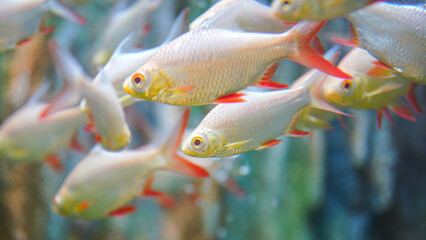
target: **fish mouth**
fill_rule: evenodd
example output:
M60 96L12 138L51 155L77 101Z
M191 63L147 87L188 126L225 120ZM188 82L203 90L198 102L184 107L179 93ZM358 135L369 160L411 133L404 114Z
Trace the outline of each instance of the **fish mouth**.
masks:
M130 86L126 81L123 85L123 88L125 92L134 97L138 97L136 95L136 93Z

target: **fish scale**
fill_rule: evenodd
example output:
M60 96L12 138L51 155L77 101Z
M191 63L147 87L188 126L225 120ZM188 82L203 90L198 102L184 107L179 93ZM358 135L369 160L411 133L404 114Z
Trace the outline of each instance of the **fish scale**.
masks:
M379 60L388 65L393 67L403 75L408 77L415 78L418 83L426 84L426 73L425 69L426 61L426 28L425 24L426 20L426 14L424 5L398 5L379 2L362 9L349 14L348 19L355 25L361 47L366 49Z

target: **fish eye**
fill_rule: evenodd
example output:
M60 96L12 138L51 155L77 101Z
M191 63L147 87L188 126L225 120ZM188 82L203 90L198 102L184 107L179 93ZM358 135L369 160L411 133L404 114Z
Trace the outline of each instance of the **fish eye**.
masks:
M351 80L347 79L342 82L342 87L346 90L350 90L352 88L353 84L353 82Z
M292 5L293 1L291 0L282 0L281 2L283 10L285 11L289 11L292 7L293 3Z
M145 80L145 76L143 74L137 73L132 76L132 80L136 87L141 88L144 84Z
M292 2L288 0L287 0L283 0L282 3L284 5L288 5Z
M197 149L201 149L203 147L204 143L204 139L201 137L198 136L193 138L191 143L192 143L193 148Z

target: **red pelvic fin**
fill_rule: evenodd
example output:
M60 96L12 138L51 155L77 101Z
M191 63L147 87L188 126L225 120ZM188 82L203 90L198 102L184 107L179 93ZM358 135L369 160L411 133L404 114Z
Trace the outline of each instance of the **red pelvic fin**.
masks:
M337 118L338 121L342 129L344 130L348 127L347 126L342 116L338 115Z
M392 117L389 112L387 108L382 108L377 111L377 119L378 129L381 130L382 122L382 115L384 115L387 120L388 120L391 125L393 125L393 121Z
M235 93L224 96L220 97L214 101L215 104L226 103L230 103L245 102L245 100L240 97L247 95L243 93Z
M272 81L272 79L277 70L279 66L279 62L275 62L277 63L272 64L267 70L262 77L261 80L268 81Z
M256 149L256 150L260 150L268 148L276 145L280 143L281 142L283 141L281 140L275 139L270 141L269 141L265 143L261 146Z
M45 162L56 172L63 172L63 166L61 160L58 155L52 154L47 156L46 155Z
M409 92L405 95L405 99L417 114L421 115L423 112L420 106L417 101L417 98L414 91L417 85L416 83L412 83L410 87L410 88Z
M145 197L160 197L165 195L161 192L157 191L152 188L152 185L154 181L154 176L150 176L147 181L142 192L142 196Z
M311 133L308 131L304 131L297 129L292 129L285 135L292 137L302 137L307 135Z
M134 212L138 209L134 206L124 206L122 207L117 209L108 214L108 216L112 217L116 217L123 216Z
M95 133L94 134L94 141L97 143L101 143L102 142L102 138L99 134Z
M411 110L407 105L401 102L399 103L393 104L388 106L388 108L399 116L410 121L416 121L416 119L413 112Z

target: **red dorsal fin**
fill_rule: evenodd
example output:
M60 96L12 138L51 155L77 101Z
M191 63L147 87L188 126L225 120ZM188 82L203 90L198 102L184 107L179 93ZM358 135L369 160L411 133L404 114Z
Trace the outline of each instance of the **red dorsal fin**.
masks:
M411 110L407 105L401 102L399 103L393 104L388 106L388 108L399 116L410 121L416 121L416 119L413 112Z
M265 143L261 146L256 149L256 150L260 150L268 148L276 145L280 143L281 141L282 143L282 140L276 139L272 140L271 140Z
M150 176L147 181L142 192L142 196L145 197L159 197L164 196L164 194L160 192L153 189L152 187L154 180L154 176Z
M134 206L124 206L115 210L108 214L108 216L113 217L117 217L122 216L135 212L137 208Z
M376 78L386 78L395 76L394 74L394 70L386 65L380 62L376 61L374 61L374 67L367 71L366 74L368 76Z
M224 96L220 97L214 101L215 104L226 103L230 103L245 102L245 100L240 97L247 95L243 93L235 93Z
M63 170L63 166L61 160L58 155L52 154L47 156L46 155L45 162L56 172L62 172Z
M191 162L178 154L178 152L189 118L190 114L190 110L187 108L184 113L178 124L175 128L176 129L171 135L165 145L169 162L167 168L176 173L192 177L205 178L210 176L209 172L203 168Z
M290 57L290 59L298 63L310 68L316 68L326 73L340 78L344 78L351 79L352 77L341 70L325 59L317 52L310 46L310 43L325 23L325 21L319 22L314 22L306 21L298 24L291 30L291 34L293 34L297 37L299 54L296 56Z
M405 96L405 98L406 100L413 109L417 114L421 115L423 112L419 104L418 104L416 96L414 91L417 85L416 83L412 83L408 92Z

